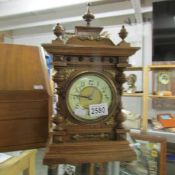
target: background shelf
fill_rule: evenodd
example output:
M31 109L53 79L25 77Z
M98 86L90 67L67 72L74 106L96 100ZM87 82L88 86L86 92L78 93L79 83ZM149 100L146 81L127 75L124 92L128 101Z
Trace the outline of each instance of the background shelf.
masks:
M167 96L153 95L152 95L147 96L151 98L155 98L168 99L175 99L175 96Z
M123 96L130 97L143 97L143 93L123 93Z

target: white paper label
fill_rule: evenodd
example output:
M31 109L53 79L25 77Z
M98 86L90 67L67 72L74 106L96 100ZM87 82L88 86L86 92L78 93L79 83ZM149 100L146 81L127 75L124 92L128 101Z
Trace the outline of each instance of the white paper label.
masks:
M33 88L39 90L40 90L44 89L43 85L33 85Z
M84 110L80 108L75 108L74 111L75 115L80 116L85 116L86 114L86 110Z
M108 115L108 105L105 103L101 104L99 104L89 105L89 112L91 117L97 117L100 116L98 117Z

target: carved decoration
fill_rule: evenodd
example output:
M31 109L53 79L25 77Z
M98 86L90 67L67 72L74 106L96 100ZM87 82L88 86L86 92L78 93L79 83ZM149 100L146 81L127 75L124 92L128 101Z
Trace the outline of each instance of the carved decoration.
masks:
M128 33L125 28L123 24L121 31L120 29L119 35L123 42L124 42L126 37L127 37Z
M109 133L101 133L97 134L76 134L72 136L72 139L76 141L82 141L85 140L83 141L88 140L108 140L110 137Z
M83 19L87 22L87 26L90 26L90 22L96 17L90 12L90 8L88 7L90 7L90 3L89 4L88 2L87 13L83 15Z
M123 68L119 68L115 70L117 71L116 72L115 79L117 83L116 85L118 90L119 94L122 95L123 89L122 85L125 81L126 82L125 74L123 73L124 69Z
M121 31L120 29L119 35L122 40L118 45L119 46L123 47L127 47L131 45L125 41L126 36L127 38L128 32L126 30L124 25L123 24Z
M61 105L61 99L64 98L64 94L63 92L64 88L63 87L63 83L65 79L65 71L62 67L62 69L57 69L56 65L55 67L56 73L53 78L54 81L56 85L56 92L55 92L57 95L58 99L56 107L57 115L56 113L54 117L53 118L53 123L57 125L53 128L53 131L57 132L56 133L60 131L63 131L64 129L64 121L65 119L63 115L62 116ZM63 138L64 134L59 134L61 135L54 135L53 142L55 143L59 142L63 142ZM59 59L57 60L64 61L63 57L59 57L61 58L57 58Z
M110 118L108 119L110 120L106 120L105 123L107 126L112 126L115 122L114 118L115 119L116 118L112 117Z
M53 31L56 36L57 36L56 40L53 40L52 43L58 43L63 44L63 39L62 41L64 33L64 29L58 22L57 24Z
M66 119L65 122L66 126L76 126L77 124L73 122L69 119Z

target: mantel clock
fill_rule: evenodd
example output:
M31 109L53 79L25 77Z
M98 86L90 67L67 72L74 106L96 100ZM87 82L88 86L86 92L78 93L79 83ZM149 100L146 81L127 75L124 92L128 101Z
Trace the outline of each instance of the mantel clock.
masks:
M131 47L130 44L125 41L127 34L125 27L123 26L119 34L122 40L117 46L108 38L100 35L103 28L99 27L91 27L90 22L94 17L89 10L83 17L87 22L87 26L75 26L75 35L69 38L66 42L62 39L65 32L62 26L59 23L54 30L54 32L57 37L51 44L43 44L44 49L53 56L53 65L56 72L53 78L56 85L56 92L58 97L57 110L57 114L53 115L52 122L54 123L49 144L44 160L44 164L50 165L62 163L84 163L99 162L132 160L136 157L125 138L126 131L122 128L123 116L121 111L122 107L121 99L122 91L122 85L125 81L125 77L123 73L126 67L130 66L128 63L128 57L134 54L139 48Z

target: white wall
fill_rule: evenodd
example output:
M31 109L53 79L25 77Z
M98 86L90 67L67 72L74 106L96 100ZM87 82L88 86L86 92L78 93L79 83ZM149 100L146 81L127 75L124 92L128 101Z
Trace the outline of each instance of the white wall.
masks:
M13 38L13 43L15 44L19 44L32 45L41 46L41 44L46 43L51 43L52 40L56 38L55 37L52 33L52 32L48 33L34 34L33 34L25 36L25 35L15 37L14 35Z

